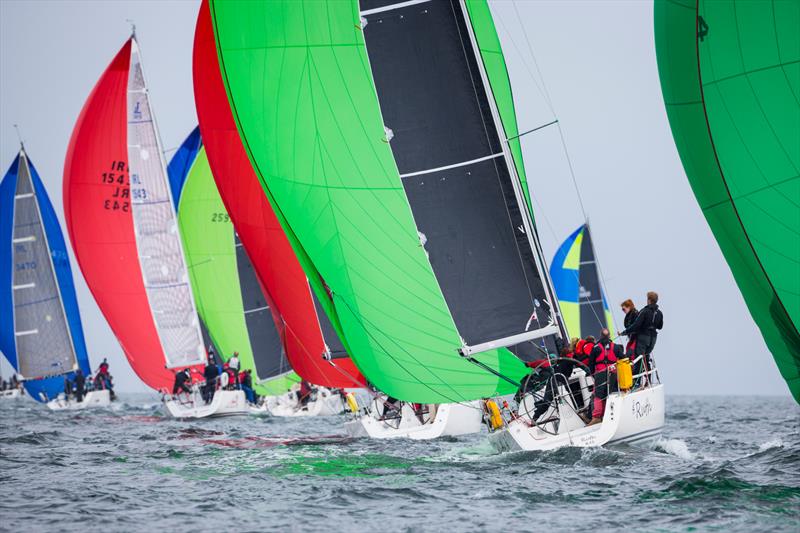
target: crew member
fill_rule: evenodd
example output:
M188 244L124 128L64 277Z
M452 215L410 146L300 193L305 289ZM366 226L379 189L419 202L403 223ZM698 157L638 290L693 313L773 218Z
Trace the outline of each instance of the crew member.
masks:
M77 402L82 402L85 392L86 379L81 369L79 367L75 372L75 376L74 381L76 398Z
M595 346L596 341L595 337L590 335L584 339L582 345L579 341L579 353L576 354L576 359L586 366L589 366L590 359L590 355Z
M635 357L643 356L636 365L634 369L634 374L640 374L649 370L652 366L651 355L657 340L658 331L663 328L663 314L659 308L658 303L658 293L651 291L647 293L647 304L637 315L632 324L624 329L619 335L635 336L636 342L634 353Z
M299 405L302 407L306 406L310 400L310 397L314 389L308 381L302 380L300 384L300 388L297 393Z
M189 384L191 381L191 377L190 372L188 368L180 371L175 374L175 379L172 392L173 396L183 392L188 394L192 392Z
M610 337L610 331L605 327L601 332L601 337L591 351L589 365L590 373L594 378L595 389L594 394L592 418L588 425L593 425L602 422L605 408L605 403L609 390L609 378L611 373L609 367L615 363L618 359L623 357L623 351L621 346L614 344Z
M252 404L256 404L256 398L255 393L252 387L252 377L250 369L247 369L241 373L240 379L241 387L245 394L247 401Z
M202 391L202 395L203 399L206 404L210 403L213 398L216 387L217 378L219 374L218 369L211 355L209 358L204 368L203 374L205 381Z
M621 304L621 308L624 314L625 312L624 323L624 327L626 330L632 326L639 312L631 299L627 299ZM636 333L631 333L627 344L625 350L626 355L630 358L633 358L636 344Z
M238 388L239 381L238 376L240 369L240 361L238 356L239 354L238 352L234 352L228 362L229 367L233 370L233 376L232 374L233 379L232 384Z

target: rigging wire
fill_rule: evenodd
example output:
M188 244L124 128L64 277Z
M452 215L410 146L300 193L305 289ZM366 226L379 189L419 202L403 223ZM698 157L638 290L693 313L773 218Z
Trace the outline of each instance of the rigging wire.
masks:
M533 63L537 75L535 75L524 55L517 44L509 30L503 22L502 17L497 17L500 23L513 46L517 51L528 75L541 94L554 119L552 122L525 132L517 137L542 129L547 126L555 125L557 130L564 155L566 159L571 180L585 224L588 226L589 220L580 187L578 183L573 163L568 150L563 130L542 74L527 31L517 5L517 0L511 0L511 4L523 35L527 51ZM608 294L607 286L603 272L600 266L600 262L592 243L592 247L595 254L595 264L600 280L602 293ZM557 242L559 241L545 212L537 200L537 204ZM602 319L598 317L594 307L589 305L599 325L603 325Z
M21 147L24 151L24 144L21 132L19 127L18 124L13 124L13 126L16 132Z

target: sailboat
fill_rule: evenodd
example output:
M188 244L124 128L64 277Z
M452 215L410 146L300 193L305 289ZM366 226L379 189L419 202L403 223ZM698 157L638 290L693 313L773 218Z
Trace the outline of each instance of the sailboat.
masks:
M255 393L264 396L274 396L286 391L300 379L292 370L283 353L280 333L276 328L271 304L261 289L252 264L247 256L217 191L200 137L200 132L197 127L187 138L172 160L168 169L194 295L200 317L208 332L213 344L224 359L237 351L242 370L252 370Z
M470 406L469 401L515 393L528 371L522 362L554 352L567 335L535 229L509 80L489 8L485 1L393 2L364 0L360 2L212 3L210 8L222 77L236 124L254 169L314 288L360 370L381 391L405 402ZM607 416L607 422L583 429L597 437L601 426L612 435L594 439L595 446L615 438L614 416ZM653 387L652 399L663 421L663 389ZM550 442L562 446L573 430L565 425ZM506 424L494 433L506 432L521 447L527 447ZM384 427L385 435L412 436L409 431ZM622 406L627 407L633 394L620 392Z
M608 328L613 338L613 316L609 308L601 283L601 279L588 222L574 231L561 245L556 252L550 266L550 274L566 328L572 337L585 338L590 335L599 338L602 329Z
M178 417L197 417L245 413L246 404L243 391L221 391L209 406L199 401L197 388L186 398L168 396L175 379L174 371L185 370L200 374L207 357L204 346L186 264L160 140L152 112L135 31L110 63L86 101L73 131L66 157L64 175L64 200L67 223L74 251L89 288L137 375L150 387L163 393L168 414Z
M288 238L264 193L239 137L219 70L209 7L205 1L201 6L196 29L193 62L195 97L204 150L226 215L230 216L244 252L251 260L263 292L268 298L286 357L294 370L301 378L317 387L312 400L299 402L295 391L269 399L267 406L273 414L281 416L302 416L340 412L342 408L341 396L330 389L364 388L365 380L351 359L324 307L325 298L321 299L313 291Z
M52 409L68 408L75 409L109 405L111 398L108 390L89 391L80 402L62 399L66 380L74 381L76 371L80 370L87 379L91 373L68 255L58 219L42 182L34 166L22 146L0 184L0 311L0 349L23 382L28 395L38 401L44 402ZM20 395L17 388L10 396Z
M662 90L673 137L693 191L750 311L794 399L800 403L800 204L797 193L800 180L800 106L798 98L800 50L797 39L800 22L800 5L797 1L763 2L686 0L675 2L656 0L654 13L656 50Z

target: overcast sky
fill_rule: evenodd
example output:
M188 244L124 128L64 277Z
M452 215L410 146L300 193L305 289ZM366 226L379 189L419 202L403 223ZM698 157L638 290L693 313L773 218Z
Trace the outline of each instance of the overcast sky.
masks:
M602 2L510 0L491 2L512 80L521 132L558 118L587 213L616 319L621 319L617 304L630 296L641 307L647 290L659 291L666 324L655 353L669 394L788 394L788 390L747 309L717 245L695 201L674 146L662 100L655 57L651 1ZM98 77L131 32L126 19L135 20L154 107L165 149L176 148L196 123L191 76L192 39L199 1L36 1L0 0L0 164L5 172L19 148L12 124L20 124L29 156L38 169L63 224L61 181L66 148L76 117ZM536 203L536 215L545 252L549 259L562 240L584 221L557 128L551 127L523 139L528 176ZM72 264L92 366L107 355L119 390L140 392L148 390L130 369L119 346L91 296L72 255ZM3 374L8 376L9 366L3 361Z

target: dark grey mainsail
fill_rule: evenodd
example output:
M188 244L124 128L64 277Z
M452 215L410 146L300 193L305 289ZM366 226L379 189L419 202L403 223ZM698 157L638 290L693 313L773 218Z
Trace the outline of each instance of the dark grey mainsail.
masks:
M425 2L360 1L367 49L387 135L421 239L464 345L464 354L506 346L524 359L540 354L537 345L553 350L554 338L564 332L537 242L537 237L503 133L463 3L456 0L441 0Z
M252 264L238 236L234 231L237 265L246 325L253 353L253 358L257 374L262 382L293 371L284 354L281 336L276 327L269 304L263 292Z
M36 192L32 180L27 156L21 150L18 177L14 200L12 251L12 283L14 330L19 373L26 379L36 379L64 374L78 368L77 359L58 284Z

